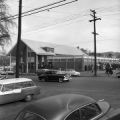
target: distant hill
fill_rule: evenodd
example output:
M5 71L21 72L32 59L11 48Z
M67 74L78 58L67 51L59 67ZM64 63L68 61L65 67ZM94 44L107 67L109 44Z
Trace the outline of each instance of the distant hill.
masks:
M99 57L103 57L114 58L120 58L120 52L104 52L100 53L97 53L98 58ZM90 52L89 55L92 56L95 54L92 52Z
M114 58L120 58L120 52L105 52L101 53L103 56Z
M120 58L120 52L115 52L109 51L111 52L107 52L97 53L98 58L99 57L103 57L116 58ZM81 48L80 48L83 52L90 56L94 56L94 53L87 49ZM79 49L79 46L76 47Z

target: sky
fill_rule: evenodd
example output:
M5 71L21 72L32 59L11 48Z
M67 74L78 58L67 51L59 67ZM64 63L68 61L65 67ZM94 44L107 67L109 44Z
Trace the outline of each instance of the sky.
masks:
M78 47L83 48L93 52L94 50L94 37L92 33L93 31L93 22L88 21L93 19L91 15L90 9L96 11L96 16L102 20L96 20L96 31L98 34L96 40L97 52L106 52L111 51L116 52L120 52L120 0L78 0L78 1L59 7L51 9L52 10L40 12L36 14L31 15L24 17L22 17L22 39L27 39L45 42L48 42L57 44L61 44L75 47L80 46ZM53 3L57 2L62 0L22 0L22 11L24 12L33 9L37 8ZM18 0L7 0L7 3L9 7L9 13L12 15L18 14ZM10 46L10 47L16 43L17 39L18 19L13 20L16 22L16 27L12 28L11 36L12 38L12 42ZM63 3L67 2L74 1L72 0L67 0Z

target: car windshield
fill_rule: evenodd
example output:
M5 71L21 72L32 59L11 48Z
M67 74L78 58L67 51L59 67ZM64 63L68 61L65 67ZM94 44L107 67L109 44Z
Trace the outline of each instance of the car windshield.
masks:
M14 89L14 85L12 84L7 84L3 85L3 86L1 90L3 92L9 91Z

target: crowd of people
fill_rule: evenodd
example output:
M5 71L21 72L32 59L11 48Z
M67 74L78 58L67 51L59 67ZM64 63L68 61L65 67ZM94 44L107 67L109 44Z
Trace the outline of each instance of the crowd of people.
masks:
M106 74L111 74L112 75L113 74L113 70L111 65L108 63L107 63L105 67L105 70Z

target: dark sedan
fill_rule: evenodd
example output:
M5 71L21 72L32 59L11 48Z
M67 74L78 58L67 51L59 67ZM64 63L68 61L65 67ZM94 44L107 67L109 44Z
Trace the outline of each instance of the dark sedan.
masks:
M100 101L96 101L90 97L77 94L62 94L54 96L53 96L42 99L26 107L17 115L16 120L120 120L120 109L116 110L112 109L108 103L102 100Z
M37 73L39 80L45 81L48 82L52 82L50 81L56 82L60 82L69 81L71 79L70 75L66 74L60 74L58 70L50 70L46 69L42 71Z

